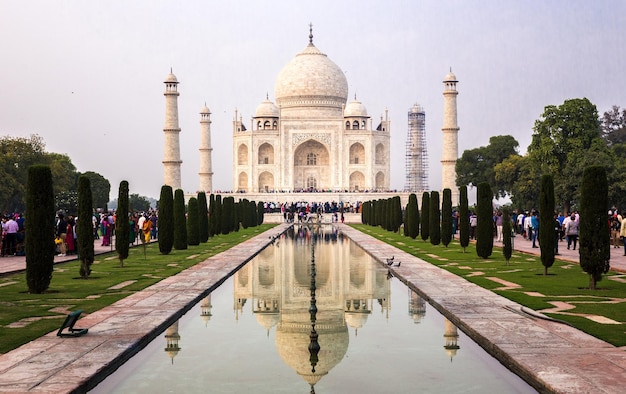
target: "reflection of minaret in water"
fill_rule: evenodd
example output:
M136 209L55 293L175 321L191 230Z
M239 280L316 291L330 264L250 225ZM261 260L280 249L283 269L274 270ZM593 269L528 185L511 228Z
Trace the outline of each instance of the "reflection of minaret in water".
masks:
M445 343L444 347L447 353L450 357L451 362L457 351L460 348L457 343L459 335L458 334L457 327L451 322L446 318L444 318L445 328L445 332L443 336L445 339Z
M202 301L200 307L201 305L201 317L204 322L205 322L205 326L208 326L208 322L211 318L212 314L211 312L212 308L211 299L211 294L208 294Z
M409 293L409 314L413 319L415 324L419 324L426 313L425 302L418 294L410 289L408 289Z
M315 329L317 309L316 302L316 277L315 252L314 254L316 239L315 233L312 238L311 253L311 278L310 291L311 297L309 310L311 325L310 342L308 348L310 355L311 373L315 375L315 367L319 361L318 356L320 350L320 346L318 342L318 334ZM310 392L311 394L315 393L314 383L310 383L311 388Z
M178 321L177 321L169 327L166 331L165 337L166 341L166 348L164 349L171 359L172 365L174 358L178 353L181 349L179 346L180 336L178 332Z

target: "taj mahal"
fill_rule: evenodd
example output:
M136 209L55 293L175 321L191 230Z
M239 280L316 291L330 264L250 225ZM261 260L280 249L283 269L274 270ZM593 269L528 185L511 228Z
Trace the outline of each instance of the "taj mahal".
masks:
M302 201L305 194L333 193L332 199L362 201L372 199L364 193L378 193L377 198L384 198L388 195L408 194L390 190L390 140L391 122L386 108L378 120L369 115L365 105L355 96L349 101L348 82L342 69L314 45L312 28L309 28L308 45L279 71L274 86L274 102L268 94L247 122L236 109L232 125L232 190L234 194L247 193L247 198L268 201ZM177 101L177 78L170 72L165 81L166 113L165 120L164 183L175 189L181 188L181 166ZM456 121L456 76L450 71L444 79L444 103L442 173L442 188L451 188L454 202L458 201L454 167L458 154L457 142L458 128ZM205 104L200 111L200 152L199 190L212 193L212 176L210 124L210 111ZM280 193L280 198L274 198L267 193ZM308 201L319 201L318 196ZM415 192L428 190L409 190Z

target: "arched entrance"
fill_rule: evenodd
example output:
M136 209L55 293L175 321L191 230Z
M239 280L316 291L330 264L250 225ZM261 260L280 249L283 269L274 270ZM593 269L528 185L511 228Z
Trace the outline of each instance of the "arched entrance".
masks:
M321 190L326 190L330 188L330 162L328 149L324 145L317 141L313 140L308 140L298 146L294 153L294 181L293 189L297 191L302 190L308 190L312 191Z
M265 171L260 174L259 175L258 183L259 187L259 192L269 192L273 191L275 187L274 182L274 177L272 173Z

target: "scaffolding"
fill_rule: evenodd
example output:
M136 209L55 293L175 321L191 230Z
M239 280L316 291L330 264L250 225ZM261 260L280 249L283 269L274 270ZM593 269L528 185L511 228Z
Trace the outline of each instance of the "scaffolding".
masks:
M419 104L415 104L408 112L408 131L406 143L406 157L405 161L406 177L404 192L421 192L429 190L428 179L428 160L426 139L425 132L425 112Z

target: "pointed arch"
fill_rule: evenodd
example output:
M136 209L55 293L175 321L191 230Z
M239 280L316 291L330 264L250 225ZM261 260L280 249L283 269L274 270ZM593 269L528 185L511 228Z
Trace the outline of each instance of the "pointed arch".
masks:
M248 156L249 156L248 152L248 148L246 144L240 144L237 153L237 161L238 165L247 165L248 163Z

